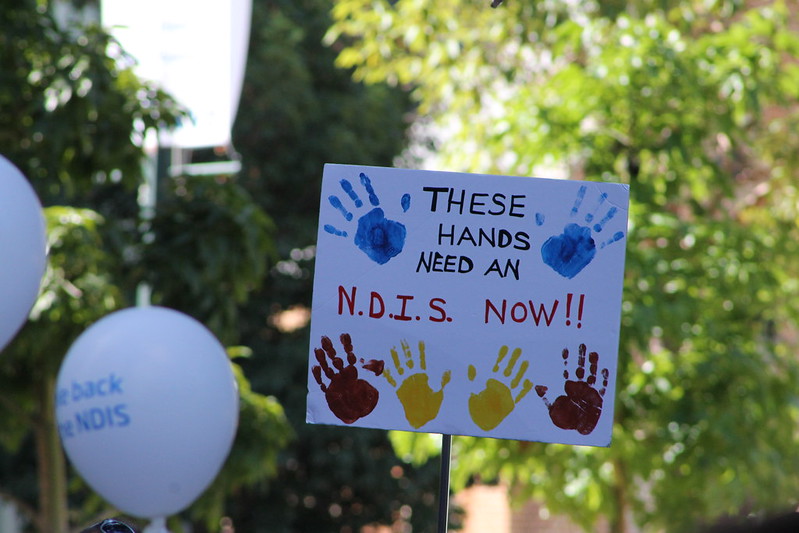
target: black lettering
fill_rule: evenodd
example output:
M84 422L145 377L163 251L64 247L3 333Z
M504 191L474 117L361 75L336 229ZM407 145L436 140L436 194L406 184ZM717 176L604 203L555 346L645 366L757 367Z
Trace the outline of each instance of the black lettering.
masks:
M449 189L448 201L447 212L451 212L453 206L458 206L458 214L463 214L463 209L465 202L465 190L460 190L460 199L455 199L454 193L455 195L454 189Z
M491 245L491 247L496 247L495 234L495 229L491 227L490 236L483 228L479 228L479 237L478 242L481 247L484 241Z
M484 207L486 203L477 199L479 198L488 197L488 193L472 193L471 198L469 209L469 213L477 215L485 215L486 213L483 209L483 211L476 209L479 207Z
M525 199L525 195L511 195L511 201L510 208L508 214L514 217L523 217L524 213L515 211L515 208L524 209L525 205L521 201ZM516 203L516 200L520 200L520 203Z
M417 264L416 272L424 271L428 273L433 272L453 272L466 273L471 271L473 267L473 262L469 257L453 255L444 255L439 252L434 252L421 252L419 260Z
M514 245L514 248L522 251L529 250L531 247L529 240L529 235L525 232L520 232L515 233L515 239L517 244Z
M499 193L495 193L492 197L492 202L498 209L497 211L491 210L487 211L491 215L502 215L505 211L506 207L504 202L506 198L505 194Z
M469 241L473 246L478 246L478 244L475 240L473 235L472 235L471 231L468 227L464 227L457 244L460 245L465 241Z
M423 187L423 191L428 192L432 192L433 194L431 200L431 212L435 212L437 208L438 193L443 193L449 191L450 189L446 187Z
M511 273L513 274L515 279L519 281L519 268L520 262L519 258L514 261L507 259L504 269L500 266L498 259L494 259L491 264L483 274L486 276L491 273L495 273L499 275L500 278L506 278Z
M438 246L444 245L442 241L445 237L449 239L449 245L454 245L455 229L455 225L451 225L450 233L444 233L443 224L439 224L438 239Z
M507 195L502 193L494 193L489 197L489 193L476 192L469 195L468 206L468 213L475 215L490 215L497 216L505 214L514 217L524 217L523 211L525 207L524 202L526 195L511 195L509 205ZM464 189L457 190L449 187L423 187L422 191L431 193L430 212L437 212L439 205L439 194L446 193L446 212L463 214L467 204L466 193Z
M500 277L504 277L501 270L497 259L494 259L491 264L488 268L484 273L484 276L486 276L490 273L497 273Z
M432 270L436 272L440 272L444 271L442 266L444 257L441 253L435 251L434 255L433 266Z
M419 261L417 264L416 272L418 273L423 268L428 274L431 270L432 265L431 262L432 256L432 252L425 253L421 251Z
M504 229L499 230L498 248L506 248L512 243L513 239L512 235L509 231Z

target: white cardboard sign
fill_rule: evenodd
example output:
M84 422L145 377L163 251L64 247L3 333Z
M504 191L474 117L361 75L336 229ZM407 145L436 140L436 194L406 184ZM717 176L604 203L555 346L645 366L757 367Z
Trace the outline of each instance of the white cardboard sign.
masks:
M627 186L617 184L355 166L329 164L324 169L314 285L308 382L307 422L316 423L602 446L611 443L629 192Z

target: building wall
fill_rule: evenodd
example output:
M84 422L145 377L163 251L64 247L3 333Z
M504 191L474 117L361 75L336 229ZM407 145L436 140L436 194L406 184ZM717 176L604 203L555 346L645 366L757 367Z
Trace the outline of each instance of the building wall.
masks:
M540 503L532 501L519 508L512 508L509 501L507 487L500 485L496 486L476 485L458 493L453 501L465 511L463 533L583 533L581 529L570 521L567 517L551 515Z

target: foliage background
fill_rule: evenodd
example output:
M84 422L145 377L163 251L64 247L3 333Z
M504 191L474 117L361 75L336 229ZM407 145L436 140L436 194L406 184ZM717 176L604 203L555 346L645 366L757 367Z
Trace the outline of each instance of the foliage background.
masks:
M407 86L427 121L427 133L436 143L427 165L454 170L626 182L632 189L614 439L609 450L456 438L456 484L463 487L473 475L506 480L519 498L538 497L556 512L566 513L589 530L604 516L611 531L624 531L629 522L647 530L686 531L722 515L796 507L797 495L796 320L797 186L795 144L799 41L788 20L792 9L782 2L745 3L733 1L689 2L508 2L499 10L486 10L484 2L447 0L432 5L411 0L337 0L327 42L343 44L337 64L355 69L355 79ZM418 437L395 436L396 444L409 457L426 455Z
M30 322L0 358L0 495L13 500L31 521L30 530L62 532L111 511L68 470L52 427L52 381L70 341L100 316L133 303L136 286L144 280L154 288L154 301L195 315L235 350L243 402L239 438L225 471L203 500L183 517L199 531L215 531L224 512L241 531L354 531L375 521L429 532L435 520L436 448L429 437L304 425L304 407L310 295L322 163L386 165L622 182L632 186L614 445L607 450L456 437L453 479L456 488L477 481L506 481L519 502L534 497L592 531L606 523L609 530L690 531L725 514L744 515L797 506L797 346L798 266L797 119L799 36L792 25L797 2L719 0L574 2L565 0L507 1L493 11L484 0L255 0L247 76L233 138L244 167L240 175L162 180L157 217L141 228L135 189L142 179L142 136L145 128L170 126L181 115L180 105L109 56L108 36L96 28L58 28L42 0L3 0L0 5L0 150L27 174L45 205L50 232L50 265Z
M156 87L133 77L130 59L108 47L110 37L95 27L62 27L52 18L48 2L6 2L2 8L0 151L27 174L46 207L50 229L50 262L42 293L31 320L0 360L0 405L4 421L0 467L0 494L22 509L32 531L62 531L114 512L66 466L52 423L52 383L66 348L88 325L113 310L134 304L137 287L144 281L153 288L153 303L179 309L203 321L235 354L242 409L237 441L223 472L202 499L169 527L179 532L188 519L196 531L217 531L221 515L228 514L242 531L352 531L369 522L429 522L434 505L435 467L414 468L397 459L384 432L305 428L303 416L308 329L286 330L277 327L280 311L309 305L320 169L329 159L387 165L403 144L409 103L403 92L378 86L364 87L333 66L334 53L320 43L329 22L328 2L256 2L246 87L234 136L245 167L240 176L182 177L160 180L155 219L141 221L136 190L144 175L142 141L145 129L173 125L183 112L178 104ZM217 156L202 151L188 155L198 161ZM91 1L73 5L96 7Z

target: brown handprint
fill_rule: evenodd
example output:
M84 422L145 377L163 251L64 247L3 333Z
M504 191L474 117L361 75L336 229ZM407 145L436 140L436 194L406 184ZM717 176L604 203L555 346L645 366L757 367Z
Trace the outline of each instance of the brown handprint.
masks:
M602 387L599 391L595 388L597 377L599 355L596 351L588 353L589 369L589 377L584 382L587 349L585 344L580 344L578 350L578 366L575 373L578 380L569 380L569 371L564 369L563 376L566 381L564 385L565 395L560 396L551 404L546 397L547 387L541 386L535 387L537 393L543 400L549 410L551 420L559 428L569 430L577 430L580 434L588 435L595 429L601 414L604 396L608 383L609 373L606 367L600 372L603 379ZM562 355L564 366L568 365L569 350L564 348Z
M328 406L335 416L347 424L351 424L372 412L378 402L379 394L377 390L365 380L358 378L358 371L355 365L357 359L354 353L351 338L348 333L344 333L339 337L347 356L347 364L338 356L331 340L326 336L321 337L322 348L315 348L314 353L319 365L313 366L312 371L317 382L324 393ZM378 365L373 361L363 366L379 375L382 371L382 364ZM322 372L330 381L329 385L325 385L322 378ZM332 363L332 369L327 359Z

